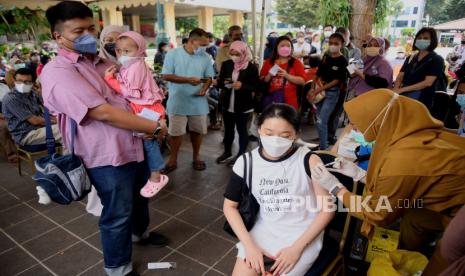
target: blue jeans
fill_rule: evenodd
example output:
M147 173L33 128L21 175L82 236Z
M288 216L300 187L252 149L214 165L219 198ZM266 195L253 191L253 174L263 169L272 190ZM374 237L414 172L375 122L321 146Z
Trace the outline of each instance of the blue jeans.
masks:
M149 172L146 162L133 162L116 167L112 166L107 166L92 168L87 170L90 180L96 189L101 201L103 208L99 223L100 233L104 256L105 268L116 268L127 265L131 263L132 247L132 234L138 236L142 236L149 224L149 216L148 199L140 196L139 191L145 184L149 176Z
M157 172L161 171L164 167L164 160L160 151L160 148L158 143L156 139L150 140L151 139L147 139L143 140L143 145L145 156L145 161L146 159L148 165L151 172Z
M317 125L320 141L320 149L325 151L328 147L328 131L330 120L331 115L335 108L339 98L340 91L338 87L334 87L326 91L326 95L323 101L317 104Z
M416 100L419 100L421 95L421 90L417 90L419 91L413 91L405 93L400 94L402 95Z

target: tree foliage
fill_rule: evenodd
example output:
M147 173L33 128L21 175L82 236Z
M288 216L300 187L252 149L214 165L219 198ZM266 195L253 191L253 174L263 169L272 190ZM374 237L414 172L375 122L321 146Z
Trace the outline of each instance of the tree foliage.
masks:
M49 38L49 34L48 30L49 26L48 22L46 19L43 11L33 11L27 8L22 9L16 8L9 10L6 9L2 6L0 6L0 35L5 35L9 34L12 35L27 34L31 38L37 41L42 39Z
M176 30L179 30L181 34L181 35L185 35L189 33L190 31L198 26L198 21L197 17L180 17L175 19L175 24Z
M230 25L230 17L226 15L227 16L214 16L213 19L213 34L218 38L223 38L224 34L226 34L228 29Z
M299 27L303 26L310 27L318 27L320 24L320 19L318 15L319 0L276 0L276 4L275 8L278 15L279 20L284 23L294 25L292 26Z
M465 16L464 9L465 11L465 0L426 0L425 15L430 15L430 20L429 24L434 25L453 20L464 18Z

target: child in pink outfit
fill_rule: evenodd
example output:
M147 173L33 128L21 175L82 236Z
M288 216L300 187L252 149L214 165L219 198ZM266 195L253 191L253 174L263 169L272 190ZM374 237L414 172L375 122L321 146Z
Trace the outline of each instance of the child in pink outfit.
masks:
M131 31L121 33L116 42L116 54L121 67L114 66L110 67L105 73L105 80L109 86L122 95L128 100L134 113L153 120L164 120L165 116L165 110L161 102L164 96L154 80L151 71L145 63L145 55L146 45L144 37L137 32ZM151 175L147 183L140 191L141 195L145 197L151 197L158 193L168 182L168 177L160 173L164 166L164 161L160 152L159 144L156 139L143 139L145 156L151 172Z

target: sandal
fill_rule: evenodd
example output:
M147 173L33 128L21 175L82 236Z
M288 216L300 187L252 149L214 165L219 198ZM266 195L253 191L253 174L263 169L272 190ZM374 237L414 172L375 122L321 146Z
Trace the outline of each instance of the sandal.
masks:
M193 162L193 168L198 171L202 171L206 169L206 165L204 161L196 160L194 161Z
M154 196L155 195L168 183L169 179L167 176L162 174L161 176L160 174L160 179L158 182L154 182L150 180L148 180L144 187L140 190L140 194L144 197L149 198Z
M166 175L173 171L177 169L177 165L166 165L164 169L161 170L161 174L162 173Z

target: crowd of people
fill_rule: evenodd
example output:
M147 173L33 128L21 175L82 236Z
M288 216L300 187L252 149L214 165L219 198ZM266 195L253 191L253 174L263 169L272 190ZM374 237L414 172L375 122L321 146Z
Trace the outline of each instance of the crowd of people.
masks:
M159 43L152 68L146 64L146 41L143 35L120 26L105 26L99 34L91 10L82 2L62 1L45 12L58 48L55 53L46 48L25 54L20 43L0 61L0 102L0 142L10 162L16 162L15 145L27 148L47 143L45 112L50 112L53 134L56 142L73 150L82 160L93 187L88 196L87 211L101 218L99 223L104 259L104 268L107 275L139 275L132 268L132 242L159 246L169 245L169 238L147 230L149 219L148 200L169 184L169 175L178 168L178 155L184 136L188 133L192 146L192 169L200 171L208 169L201 155L202 138L211 130L223 129L223 153L216 157L216 163L232 166L232 174L224 195L224 214L239 242L233 275L304 275L315 263L323 247L323 232L335 215L334 210L316 209L318 197L337 197L352 215L363 221L362 233L370 237L374 226L386 226L401 218L400 248L419 251L446 230L448 224L457 225L454 217L465 202L464 170L465 142L465 33L461 42L445 60L434 51L438 44L436 30L422 27L413 38L412 55L406 56L399 52L396 59L401 69L396 73L394 64L385 57L390 43L385 38L368 35L358 49L348 28L325 25L321 34L291 33L281 36L274 31L268 35L263 64L260 69L240 26L231 26L222 41L200 28L193 29L178 48L164 42ZM320 156L297 142L311 140L300 131L304 117L316 124L318 149L329 150L339 139L337 130L348 116L348 128L361 140L372 145L368 168L364 170L353 162L338 158L330 168L324 165ZM401 200L423 200L423 208L371 211L353 206L354 198L361 198L342 184L340 174L364 184L369 207L373 207L386 198L393 207ZM437 275L448 266L449 275L463 275L465 271L463 241L457 241L457 254L450 258L438 244L424 275ZM248 190L259 209L252 229L245 225L240 206L246 195ZM458 233L448 229L447 245L451 246ZM166 163L160 150L168 140L169 156ZM296 203L296 198L305 198L313 208ZM41 203L50 202L44 190L39 193ZM238 135L238 152L232 153L236 130ZM72 126L77 125L76 138L71 140ZM250 142L258 139L258 147L251 149ZM162 78L153 78L154 71Z

